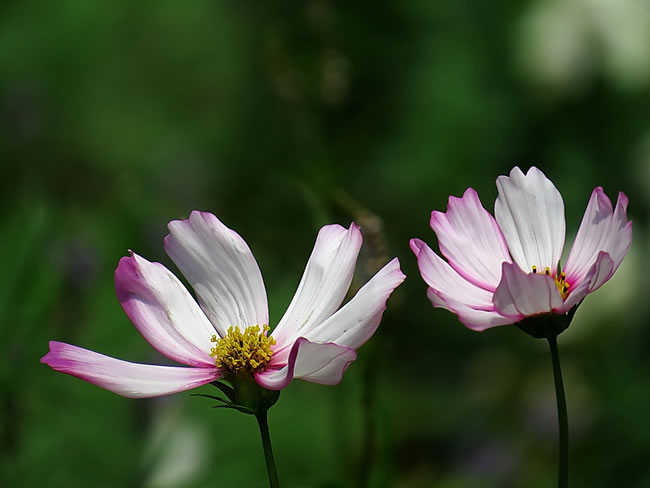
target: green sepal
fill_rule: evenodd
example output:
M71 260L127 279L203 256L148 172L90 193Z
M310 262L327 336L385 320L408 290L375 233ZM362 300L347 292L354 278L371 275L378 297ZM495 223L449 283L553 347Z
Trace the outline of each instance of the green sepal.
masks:
M255 412L247 408L242 406L229 403L229 404L220 405L216 405L211 408L226 408L236 410L243 413L251 415L255 415Z
M233 385L233 395L231 398L232 402L249 410L254 414L265 412L276 403L280 395L280 391L270 390L264 388L257 384L252 376L246 373L242 373L232 377L228 378L229 382Z
M258 385L250 374L246 373L241 373L237 375L230 375L225 378L232 386L227 384L222 381L214 381L209 383L218 389L231 401L227 401L222 398L211 395L201 394L192 394L195 396L199 396L213 399L222 403L222 405L216 405L212 408L231 408L250 415L257 415L267 411L272 406L276 403L280 395L280 391L268 390Z
M232 387L220 381L217 380L210 383L213 386L217 388L223 393L230 398L231 398L232 395L234 391Z

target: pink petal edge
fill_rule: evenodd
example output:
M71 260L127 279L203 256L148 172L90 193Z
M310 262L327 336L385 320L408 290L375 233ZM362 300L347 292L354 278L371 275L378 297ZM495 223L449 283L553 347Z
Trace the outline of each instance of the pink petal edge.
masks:
M520 319L533 315L553 312L557 313L563 306L563 301L557 288L553 277L540 273L526 273L515 263L503 263L502 280L494 294L494 303L497 312L504 316Z
M593 190L570 252L565 265L564 270L570 283L577 283L585 277L597 259L599 251L607 252L613 263L612 275L621 263L630 248L632 237L632 222L628 220L627 215L628 198L623 192L619 192L615 208L611 203L603 188L599 186Z
M459 274L445 261L439 256L423 241L414 237L410 242L410 247L417 259L418 268L425 283L446 301L450 300L456 303L461 303L468 307L478 310L489 311L494 311L494 306L492 302L492 292L479 287L468 281Z
M504 236L494 218L483 206L476 191L472 188L467 188L462 197L449 196L446 212L435 211L431 212L430 225L437 236L440 250L452 268L466 280L479 287L494 292L500 280L502 262L511 260Z
M41 358L40 362L49 366L54 370L71 375L122 396L130 398L146 398L160 396L179 392L195 388L220 378L220 372L216 367L205 368L162 366L134 363L121 360L107 356L82 348L68 344L55 341L49 341L49 352Z
M453 301L452 299L441 296L434 289L429 287L427 290L427 296L435 308L442 308L456 315L461 323L468 328L475 331L480 332L494 327L513 324L518 320L511 317L506 317L501 315L495 311L487 311L474 309L462 303Z
M151 345L155 349L165 356L180 363L197 367L209 367L215 363L208 353L210 346L210 339L216 331L193 298L179 280L162 264L148 261L131 251L131 256L121 258L114 273L116 294L124 311L136 328Z

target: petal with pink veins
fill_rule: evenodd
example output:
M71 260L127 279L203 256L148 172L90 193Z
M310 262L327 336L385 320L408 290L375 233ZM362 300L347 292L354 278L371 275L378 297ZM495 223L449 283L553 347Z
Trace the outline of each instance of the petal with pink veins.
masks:
M353 298L334 314L304 335L310 341L319 343L330 342L356 349L372 336L381 321L389 297L395 288L401 284L406 277L401 271L399 260L394 258L373 276L356 294Z
M137 329L154 348L167 357L184 364L201 367L214 366L214 361L210 356L210 338L215 334L215 330L194 299L178 279L160 263L152 263L132 252L131 257L122 257L115 272L115 286L118 299L126 313Z
M311 382L328 385L334 385L340 382L346 369L357 357L356 352L351 348L331 343L318 344L312 342L303 337L299 337L292 347L286 363L281 365L275 364L273 360L267 369L254 375L259 385L270 390L279 390L284 388L295 378Z
M503 263L502 279L494 295L494 302L497 312L505 316L520 319L532 315L551 312L560 309L563 305L563 300L557 288L553 277L544 274L526 273L515 263Z
M208 368L179 367L150 365L127 362L106 356L95 352L71 345L54 341L49 341L50 351L41 359L41 363L47 364L53 369L79 378L120 395L131 398L146 398L170 394L192 389L215 380L220 376L219 371L216 367Z
M565 237L564 203L559 192L550 180L537 167L531 167L525 176L519 168L511 169L510 176L498 176L497 181L498 196L495 205L495 215L497 223L503 233L513 260L524 270L530 271L534 265L541 270L548 267L554 272L561 256Z
M564 270L570 283L581 281L588 273L601 251L608 254L613 263L612 274L621 263L630 246L632 237L632 222L627 219L626 213L628 200L625 194L619 193L615 209L613 208L610 200L604 192L602 187L597 187L593 191L565 266ZM603 285L604 281L597 286Z
M335 312L347 294L353 275L357 258L362 242L362 236L358 226L352 222L348 230L339 225L327 225L320 229L312 252L296 292L288 308L272 334L280 345L292 345L297 337L304 335L315 326L321 323Z
M480 287L491 291L495 290L500 280L501 272L501 263L511 261L505 240L495 220L483 207L475 190L469 187L460 199L450 195L446 213L436 211L432 212L430 224L437 235L441 253L446 257L450 265L467 280Z
M494 310L492 299L492 293L471 283L458 274L451 266L431 250L429 246L420 239L411 239L410 246L417 258L418 266L423 279L435 292L445 300L450 299L457 303L461 303L470 308L489 311Z
M193 211L188 219L173 221L168 224L170 234L165 239L166 251L192 286L204 311L221 336L226 336L229 326L236 326L242 329L252 325L262 326L268 324L268 310L266 293L260 270L254 257L244 239L235 232L224 225L217 217L210 213Z

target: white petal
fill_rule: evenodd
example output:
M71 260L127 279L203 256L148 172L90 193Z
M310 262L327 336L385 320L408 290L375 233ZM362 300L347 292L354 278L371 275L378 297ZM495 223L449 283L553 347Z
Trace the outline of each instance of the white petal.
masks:
M357 293L349 302L321 324L315 327L304 336L311 341L319 343L331 342L354 349L358 348L374 333L380 322L388 299L393 291L407 277L401 272L399 260L395 258L374 275Z
M543 274L525 273L515 263L503 263L502 280L494 295L494 302L497 312L507 317L520 318L527 316L560 310L564 302L557 288L553 277Z
M339 383L342 379L343 375L349 364L355 360L357 356L355 350L339 345L330 343L324 344L318 344L307 341L301 344L295 364L294 377L298 379L302 379L306 381L327 385L334 385Z
M611 202L600 186L593 190L579 229L564 269L569 283L576 283L581 281L587 274L597 259L599 252L606 252L613 262L613 273L621 263L629 248L632 237L632 224L627 218L626 212L628 200L624 193L619 193L616 208L612 208Z
M129 257L122 257L115 272L115 284L117 296L124 310L135 326L150 344L164 355L176 361L193 366L214 366L214 361L209 354L211 345L210 338L215 334L215 330L188 291L172 273L160 263L152 263L134 253Z
M350 348L331 343L318 344L301 337L297 339L292 347L286 363L280 366L274 365L279 369L268 368L264 371L256 374L256 380L262 387L273 390L279 390L287 386L294 377L303 380L321 384L330 385L338 384L342 379L344 373L350 363L356 359L356 352Z
M450 195L446 214L435 210L431 216L431 227L436 232L441 252L448 260L450 265L467 280L487 290L494 291L500 280L502 261L511 262L505 240L493 217L484 209L475 190L468 188L461 199Z
M79 378L125 397L134 398L142 398L160 396L192 389L217 379L220 375L217 367L205 368L158 366L127 362L113 358L88 350L60 342L50 341L50 352L41 359L41 363L47 364L53 369Z
M516 319L503 316L495 311L476 310L465 305L447 298L446 300L437 294L432 288L428 288L427 295L434 307L443 308L457 315L460 322L468 328L479 332L497 326L508 325L516 322Z
M419 270L423 279L435 292L445 300L450 299L455 302L463 304L468 307L483 310L493 310L492 293L471 283L462 277L447 263L430 249L428 245L419 239L411 239L410 246L417 258Z
M296 292L288 308L272 334L280 344L293 344L296 338L304 335L315 326L321 323L336 311L345 297L350 286L362 240L361 234L357 225L352 223L348 229L335 225L324 226L319 232L312 252Z
M206 212L193 211L188 220L170 222L168 226L170 233L165 239L166 251L188 280L195 292L204 311L221 336L226 335L229 326L237 326L243 329L252 325L268 325L268 310L266 292L259 267L246 242L234 231L228 228L213 215Z
M555 271L562 253L565 235L564 205L560 194L551 181L537 168L531 167L525 176L517 166L510 173L510 177L502 176L497 177L498 198L495 203L495 218L504 235L513 260L528 273L534 265L542 272L546 266Z

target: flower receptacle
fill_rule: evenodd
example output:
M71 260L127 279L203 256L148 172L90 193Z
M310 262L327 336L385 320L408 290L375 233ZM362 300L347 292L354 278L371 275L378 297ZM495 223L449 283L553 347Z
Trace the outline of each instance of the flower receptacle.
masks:
M230 384L230 385L218 380L211 383L211 385L216 387L227 397L229 401L210 395L196 394L199 396L210 398L218 401L222 404L216 407L225 408L231 408L244 413L257 416L261 414L265 414L268 409L276 403L279 398L280 391L268 390L258 385L252 376L245 372L242 372L236 375L230 375L225 378Z
M257 384L254 378L249 373L241 373L227 379L232 384L233 390L231 400L236 404L244 407L256 414L267 410L276 403L280 395L280 391L270 390L264 388Z
M547 313L530 316L525 318L515 324L524 332L536 338L546 339L557 336L569 327L578 306L574 306L568 313L564 314Z

